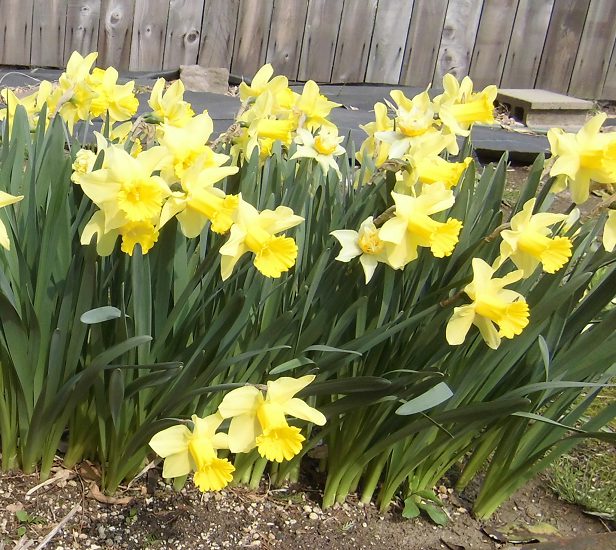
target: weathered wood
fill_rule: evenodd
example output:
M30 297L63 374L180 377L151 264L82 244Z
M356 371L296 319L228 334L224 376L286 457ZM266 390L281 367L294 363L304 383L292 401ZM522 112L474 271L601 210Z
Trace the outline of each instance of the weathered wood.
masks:
M376 10L378 0L345 0L331 78L332 82L362 82L365 78L370 47L375 22Z
M201 32L201 41L198 60L199 64L206 67L223 67L230 68L233 54L233 46L236 35L236 28L239 5L239 0L205 0Z
M273 0L241 0L240 4L231 69L234 74L251 78L265 62L269 32L273 6Z
M63 65L65 65L73 51L77 51L81 54L84 55L97 50L100 12L100 4L101 0L69 0L67 6L64 48Z
M32 26L33 0L2 0L0 4L0 64L15 65L29 65L32 40Z
M130 55L129 69L137 71L152 70L156 71L162 69L167 23L169 12L169 2L164 0L153 1L149 0L136 0Z
M448 4L448 0L415 0L413 7L409 32L407 40L399 84L415 86L428 86L432 81L440 45L441 36Z
M437 87L440 84L444 75L450 73L459 78L468 75L470 66L471 58L476 37L482 8L483 0L459 0L449 3L445 19L433 81Z
M97 64L104 67L113 66L120 71L129 69L135 0L101 0L101 4L98 47L99 54Z
M558 92L567 93L572 74L590 0L577 0L573 2L556 0L553 10L535 84L536 87Z
M518 5L518 0L487 0L484 5L475 42L469 73L476 87L481 87L491 84L499 84L504 66L516 12Z
M554 0L520 0L512 31L509 47L501 81L501 86L505 88L533 88L541 57L554 4Z
M598 98L603 99L616 100L616 43L612 50L610 61L602 91L600 93Z
M31 65L36 66L62 67L64 62L64 48L67 13L67 0L49 0L45 2L34 2L32 25L32 34Z
M286 75L293 80L297 79L303 35L305 26L308 3L304 0L275 0L272 15L266 59L274 67L276 74Z
M308 9L300 59L298 75L298 80L306 80L311 79L321 82L330 82L336 48L336 44L342 15L343 0L310 0Z
M377 9L375 25L368 62L366 74L366 82L392 83L399 81L406 43L408 36L413 5L413 0L380 0Z
M204 4L204 0L170 0L168 21L165 42L163 65L163 69L174 69L182 65L189 65L196 64L199 52L200 34Z
M616 37L616 3L612 0L591 0L588 13L578 51L569 88L569 94L581 97L594 98L600 95L607 72L611 53Z

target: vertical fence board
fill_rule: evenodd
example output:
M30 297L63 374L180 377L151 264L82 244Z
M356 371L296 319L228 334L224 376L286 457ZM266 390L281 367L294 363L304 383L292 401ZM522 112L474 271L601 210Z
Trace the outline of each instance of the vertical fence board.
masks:
M233 52L233 46L236 35L236 27L239 5L239 0L205 0L202 22L201 39L198 61L200 65L207 67L220 67L231 68L231 63Z
M599 99L605 99L616 100L616 43L613 47L609 65L606 76L605 81L603 84L603 88L599 96Z
M537 88L543 88L558 92L566 93L570 82L589 4L590 0L577 0L573 2L556 0L554 6L543 52L535 84Z
M130 53L129 69L134 71L157 70L162 69L167 23L169 12L169 1L161 0L156 1L146 0L136 0L134 20Z
M67 0L48 0L46 3L35 2L33 11L32 34L31 65L40 66L63 67L65 34L67 14Z
M449 72L459 78L468 74L483 4L483 0L459 0L449 3L447 10L433 81L437 87L441 85L442 77Z
M98 66L113 66L119 70L127 70L129 66L135 0L102 0L101 4L98 49L99 53L98 60Z
M517 13L515 19L502 77L500 85L504 88L532 88L535 80L546 38L554 0L520 0Z
M612 0L591 0L588 14L576 58L569 90L569 94L590 98L598 97L601 93L608 68L612 50L616 37L616 3Z
M514 21L518 0L486 0L481 17L472 57L469 73L477 87L481 87L491 84L499 84L506 58Z
M412 13L411 20L400 78L400 84L415 86L426 86L431 83L439 50L442 31L448 4L448 0L415 0Z
M321 82L329 82L334 61L337 40L342 13L343 0L310 0L307 15L298 74L298 80L305 80L311 79Z
M372 36L374 28L377 4L377 0L345 0L344 5L331 78L332 82L362 82L365 77Z
M33 0L5 0L0 2L0 64L15 65L29 65L32 39L32 26Z
M73 51L78 51L80 54L85 55L98 49L98 40L100 9L100 0L69 0L67 8L63 66L65 65Z
M265 62L273 5L273 0L241 0L238 17L236 35L231 66L232 73L242 76L252 77Z
M297 79L302 41L306 20L308 6L306 0L274 0L274 4L266 58L273 66L276 73L284 75L294 80Z
M169 14L165 42L163 64L163 69L174 69L182 65L192 65L197 63L199 52L200 33L205 0L170 0L169 7Z
M370 51L366 76L366 82L397 83L400 77L406 42L408 35L413 4L413 0L379 0L376 16L375 25Z

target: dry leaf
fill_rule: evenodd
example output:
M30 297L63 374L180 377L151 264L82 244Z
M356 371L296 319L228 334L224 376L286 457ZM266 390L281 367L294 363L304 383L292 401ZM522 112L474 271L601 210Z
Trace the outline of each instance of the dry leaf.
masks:
M96 483L91 483L89 487L89 492L88 496L96 500L101 503L105 504L116 505L127 505L132 501L132 497L115 497L104 495L100 490Z
M6 507L6 511L13 514L18 511L24 509L24 505L20 502L15 502L17 503L7 505Z

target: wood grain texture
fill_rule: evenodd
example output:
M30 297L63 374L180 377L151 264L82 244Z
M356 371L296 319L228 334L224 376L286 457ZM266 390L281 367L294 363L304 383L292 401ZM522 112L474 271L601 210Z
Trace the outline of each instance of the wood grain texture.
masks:
M65 65L73 51L78 51L80 54L85 55L98 49L98 38L101 0L68 0L66 19L66 25L64 47L63 65Z
M482 8L483 0L457 0L453 2L449 2L445 19L438 56L433 79L435 86L439 86L445 74L450 73L459 78L468 75Z
M169 0L136 0L130 53L129 70L136 71L158 70L162 69L168 16L169 12Z
M405 85L425 87L431 83L440 46L441 36L448 4L448 0L415 0L412 13L410 27L407 40L399 83Z
M612 51L610 62L607 72L605 82L603 83L603 87L599 95L599 99L605 99L615 101L616 99L616 44L615 44Z
M321 82L329 82L335 55L337 38L342 14L343 0L310 0L309 2L298 73L298 79L303 81L311 79Z
M112 66L119 70L128 70L130 61L130 54L135 4L135 0L101 0L98 48L99 54L97 64L103 67Z
M169 7L169 14L165 42L163 64L163 69L174 69L182 65L196 64L199 53L200 35L204 4L204 0L170 0Z
M205 67L219 67L230 68L233 54L233 46L236 34L236 28L239 6L239 0L205 0L201 32L201 41L198 60L199 64Z
M533 88L541 57L554 4L554 0L520 0L513 27L511 38L501 81L501 88Z
M274 0L274 5L272 15L266 59L274 67L276 74L286 75L293 80L297 79L303 35L305 27L308 4L306 0Z
M413 0L379 0L366 74L366 82L397 83L400 77L406 42L408 37L413 5Z
M345 0L342 15L331 78L332 82L363 82L365 78L375 20L377 4L378 0Z
M611 54L616 38L616 3L612 0L591 0L575 63L569 88L569 94L587 98L597 98L601 93L608 69Z
M576 0L572 2L565 0L555 0L554 6L537 76L535 87L558 92L566 93L569 86L584 25L589 6L590 0Z
M0 0L0 64L15 65L29 65L31 56L32 30L33 0Z
M64 61L64 48L67 13L67 0L49 0L45 2L35 2L33 7L31 65L38 66L63 67Z
M273 0L241 0L237 22L236 35L231 66L232 73L241 76L252 77L265 62L273 5Z
M478 30L473 51L469 73L476 87L483 87L490 84L499 84L505 63L516 12L519 0L486 0L482 11Z

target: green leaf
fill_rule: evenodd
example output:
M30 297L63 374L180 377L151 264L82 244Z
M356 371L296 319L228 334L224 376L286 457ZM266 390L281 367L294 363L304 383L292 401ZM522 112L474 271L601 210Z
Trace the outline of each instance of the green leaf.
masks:
M441 508L431 503L425 502L421 502L417 504L421 510L425 511L433 522L438 525L443 526L447 524L449 519L445 511Z
M108 395L110 411L113 423L117 430L119 426L119 420L124 400L124 375L120 369L116 369L111 372L109 383Z
M14 512L17 520L22 523L26 523L30 521L30 517L29 513L25 510L18 510Z
M404 500L404 507L402 512L402 516L407 519L413 519L418 517L421 512L418 506L412 497L410 497Z
M285 362L271 369L269 372L270 375L276 375L284 373L306 365L313 365L316 363L308 358L303 356Z
M441 382L423 394L413 399L408 401L399 407L395 412L398 415L403 415L403 416L415 414L433 408L449 399L453 396L453 392L445 382Z
M92 309L83 313L80 318L80 321L85 324L98 324L110 320L120 318L122 314L118 308L111 306L105 306L93 309Z

